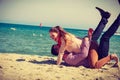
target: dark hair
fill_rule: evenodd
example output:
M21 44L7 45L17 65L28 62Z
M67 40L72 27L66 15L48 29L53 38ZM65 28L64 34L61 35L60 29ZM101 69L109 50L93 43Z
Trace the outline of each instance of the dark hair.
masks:
M53 46L52 44L51 50L51 54L57 56L58 56L58 52L57 49L54 48L55 44ZM69 54L69 53L66 49L64 52L65 54Z
M58 54L57 50L53 47L56 45L52 45L51 50L51 54L57 56Z

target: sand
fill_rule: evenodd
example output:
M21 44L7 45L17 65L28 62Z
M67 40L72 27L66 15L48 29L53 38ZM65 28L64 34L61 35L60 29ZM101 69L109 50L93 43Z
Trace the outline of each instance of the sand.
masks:
M86 68L82 66L77 67L67 66L63 64L64 65L59 66L55 64L56 62L56 57L41 56L35 55L27 55L11 53L0 53L0 80L120 80L120 72L119 68L115 67L113 67L112 68L113 62L111 62L107 64L100 69L94 69ZM120 67L120 62L119 65Z

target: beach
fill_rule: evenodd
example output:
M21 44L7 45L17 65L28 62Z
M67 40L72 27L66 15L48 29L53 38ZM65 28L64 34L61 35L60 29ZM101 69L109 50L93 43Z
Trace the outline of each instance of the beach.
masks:
M100 69L94 69L86 68L82 66L76 67L70 66L66 66L68 65L63 64L60 66L56 65L56 57L41 56L35 55L20 54L12 53L0 53L0 80L120 80L120 71L118 67L113 67L111 66L115 63L111 62L109 63L104 66ZM120 62L119 65L120 67Z

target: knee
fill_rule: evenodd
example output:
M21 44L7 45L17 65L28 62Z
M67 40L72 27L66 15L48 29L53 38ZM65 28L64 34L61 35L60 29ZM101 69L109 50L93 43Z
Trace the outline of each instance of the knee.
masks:
M101 68L101 64L100 66L97 61L94 66L95 69L97 69Z
M101 68L100 67L98 63L97 62L95 63L90 63L90 68L97 69Z
M97 69L101 68L101 67L97 62L95 63L90 64L90 68Z
M91 63L90 65L91 66L89 67L94 69L95 68L95 64Z

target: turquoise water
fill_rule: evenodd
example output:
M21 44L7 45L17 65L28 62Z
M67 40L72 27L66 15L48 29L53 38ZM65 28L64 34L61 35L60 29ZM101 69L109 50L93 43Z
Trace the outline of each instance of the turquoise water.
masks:
M35 26L26 25L10 24L0 23L0 52L5 53L13 53L28 54L33 55L33 54L37 55L52 56L50 52L52 44L56 43L51 39L50 39L49 35L49 31L50 27L48 26L49 27L41 26L43 27ZM116 35L115 35L111 38L110 43L110 53L117 53L120 57L120 36ZM65 28L65 30L76 35L76 36L83 37L87 34L87 31L85 30L73 29L69 29Z

